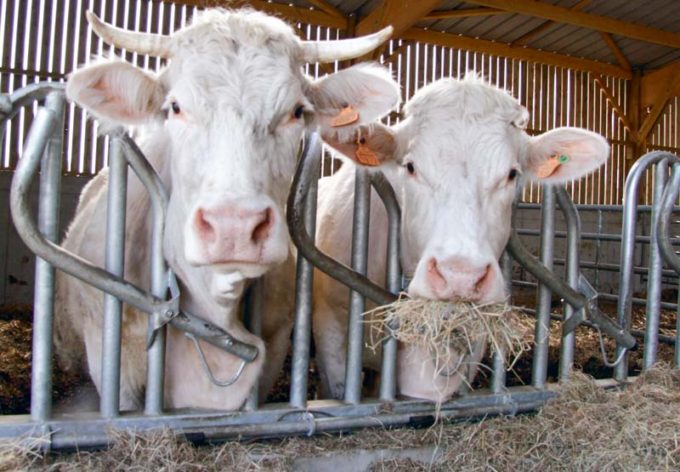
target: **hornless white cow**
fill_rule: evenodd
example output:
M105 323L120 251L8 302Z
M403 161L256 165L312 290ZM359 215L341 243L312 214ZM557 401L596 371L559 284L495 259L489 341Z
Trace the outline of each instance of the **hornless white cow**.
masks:
M292 294L270 293L282 297L266 309L263 340L246 331L237 310L246 280L283 267L291 259L283 208L303 131L312 126L328 127L343 107L350 104L360 118L340 131L350 134L355 127L377 120L399 102L399 88L384 68L361 64L313 82L300 71L304 62L330 62L364 55L389 37L390 28L368 37L339 41L301 41L284 21L253 11L209 10L198 15L190 26L170 36L133 33L107 25L91 14L87 16L96 33L110 44L132 51L169 58L168 65L158 76L121 61L94 63L75 72L68 81L67 96L106 123L137 126L139 144L171 193L164 239L164 256L182 284L181 308L226 330L239 340L257 346L259 354L233 386L222 388L211 383L190 340L173 327L168 332L164 399L166 407L240 408L257 379L262 378L264 394L279 373L290 341ZM64 275L58 277L56 350L67 366L80 367L85 353L90 375L99 389L101 372L102 294L93 288ZM102 266L105 231L107 172L103 170L83 191L77 213L64 242L66 248ZM147 315L125 306L122 333L121 409L135 409L141 406L146 380L145 346ZM138 179L130 177L128 186L125 278L139 285L148 286L149 200ZM241 360L202 342L208 364L218 380L232 379Z
M599 167L608 157L608 144L600 135L580 129L562 127L531 138L524 130L528 121L528 112L511 95L470 76L464 80L442 79L421 89L405 107L405 120L394 126L375 125L360 129L364 147L370 149L382 164L381 168L395 189L402 211L402 233L401 262L404 273L413 278L408 289L409 296L440 300L466 300L480 303L502 301L506 296L503 279L498 262L509 237L512 201L521 175L544 182L558 183L577 178ZM319 272L315 284L313 328L323 386L332 397L341 398L344 390L348 290L337 282ZM336 174L320 181L317 240L320 249L345 263L349 263L355 165L345 163ZM434 374L435 365L429 353L400 345L398 357L398 389L403 395L436 401L446 400L458 390L466 369L449 377ZM387 218L382 204L374 192L371 204L368 276L377 283L384 282ZM332 146L354 160L358 145L351 141L331 141ZM468 362L473 365L480 361L485 349L477 346ZM366 353L367 365L378 370L378 360ZM458 365L458 357L450 360L450 366Z

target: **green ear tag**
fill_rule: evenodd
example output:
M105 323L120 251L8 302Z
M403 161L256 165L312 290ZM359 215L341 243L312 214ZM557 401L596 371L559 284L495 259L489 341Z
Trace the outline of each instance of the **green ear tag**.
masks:
M560 164L564 164L568 162L569 161L569 157L566 155L563 154L559 156L558 160Z

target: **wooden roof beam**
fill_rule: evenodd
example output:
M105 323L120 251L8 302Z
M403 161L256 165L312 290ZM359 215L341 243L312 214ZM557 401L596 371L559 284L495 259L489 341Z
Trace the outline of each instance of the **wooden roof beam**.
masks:
M494 8L468 8L464 9L432 11L421 18L423 20L432 20L453 19L480 16L486 16L502 14L506 14L509 12Z
M506 0L466 0L468 2L492 8L498 8L509 12L547 19L560 23L564 23L595 30L671 47L680 48L680 35L666 31L603 16L586 13L533 0L514 0L510 2Z
M680 61L676 61L664 67L647 72L643 76L641 80L641 105L642 109L654 106L667 89L671 91L671 97L680 94Z
M622 51L618 46L613 39L610 34L604 32L600 32L601 37L608 46L616 58L621 67L631 72L632 68L630 63Z
M356 36L360 36L372 33L381 29L391 24L394 29L393 37L400 37L401 33L405 31L429 13L437 6L441 3L441 0L384 0L382 4L377 7L364 18L359 21L356 28Z
M249 6L260 11L278 16L292 23L298 22L308 24L345 30L348 23L345 17L340 18L318 9L296 7L281 3L272 3L262 0L177 0L176 3L200 7L218 7L220 6L230 8L245 7Z
M599 74L629 79L633 76L630 71L625 70L617 65L528 48L513 47L509 44L423 29L411 28L402 34L401 38L449 47L470 50L498 56L512 58L579 70L595 72Z
M305 0L310 4L320 10L335 18L346 22L347 20L346 15L335 7L324 0Z

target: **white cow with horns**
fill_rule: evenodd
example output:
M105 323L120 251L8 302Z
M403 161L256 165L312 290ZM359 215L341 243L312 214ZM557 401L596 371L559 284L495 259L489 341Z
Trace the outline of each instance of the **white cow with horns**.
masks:
M359 130L362 142L334 140L331 135L327 141L354 161L358 146L371 151L394 188L402 209L401 262L404 273L413 279L408 288L409 296L439 300L464 300L482 303L503 301L507 296L498 261L509 238L512 200L522 176L535 181L558 184L579 177L598 168L608 158L609 146L601 136L582 129L558 128L538 136L530 136L524 131L530 115L509 93L485 83L474 75L463 80L443 79L421 88L404 108L404 120L394 126L374 125ZM319 367L324 388L331 397L341 398L344 391L348 290L337 282L319 273L315 283L313 328ZM349 263L355 166L345 163L334 176L320 180L317 241L321 250L345 263ZM398 389L402 395L437 401L447 400L458 390L467 369L462 368L453 376L436 375L431 353L399 345L398 364ZM375 193L371 202L368 276L378 284L384 280L387 215ZM473 367L483 358L484 348L477 346L467 362ZM368 366L379 370L377 359L366 353L365 359ZM459 365L460 357L449 360L451 366Z
M276 306L266 307L262 340L247 331L240 320L238 306L248 279L279 270L290 260L289 239L283 209L303 131L312 127L330 128L334 117L349 104L359 118L341 129L344 134L380 118L399 102L399 89L385 69L372 65L358 65L313 82L300 69L305 62L329 62L362 56L384 42L391 34L391 27L367 37L333 41L301 41L283 21L252 10L208 10L196 16L191 25L169 36L130 32L105 24L89 12L88 19L95 32L106 42L126 50L168 59L168 65L157 75L118 60L95 63L74 72L67 84L68 97L106 123L137 126L139 144L170 192L164 243L164 256L179 279L182 291L181 308L222 328L241 341L257 346L260 355L247 366L236 383L226 388L215 386L208 378L191 340L172 327L167 334L164 406L239 409L260 377L264 394L280 372L289 342L292 313L278 307L292 306L292 294L269 293L279 297ZM92 380L100 388L102 335L102 293L68 276L58 276L56 350L67 366L80 367L85 355ZM101 172L84 190L74 220L63 243L64 247L102 266L105 230L107 170ZM139 409L143 400L146 378L145 348L147 316L126 305L123 316L120 403L122 409ZM150 201L138 180L131 176L128 183L125 278L141 286L148 286L149 275ZM218 380L233 378L241 360L202 342L208 365Z

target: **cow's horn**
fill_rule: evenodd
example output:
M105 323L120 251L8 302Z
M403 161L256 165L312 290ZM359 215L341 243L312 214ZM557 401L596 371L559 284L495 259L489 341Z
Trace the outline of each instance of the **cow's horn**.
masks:
M390 38L393 32L392 26L388 26L377 32L369 35L351 39L318 41L303 41L303 48L304 52L303 61L312 63L317 62L324 63L355 58L362 56L372 51Z
M89 23L98 36L107 43L117 47L142 54L165 58L170 57L170 52L168 45L170 37L165 35L133 32L110 25L100 20L98 16L91 11L87 11L86 16Z

